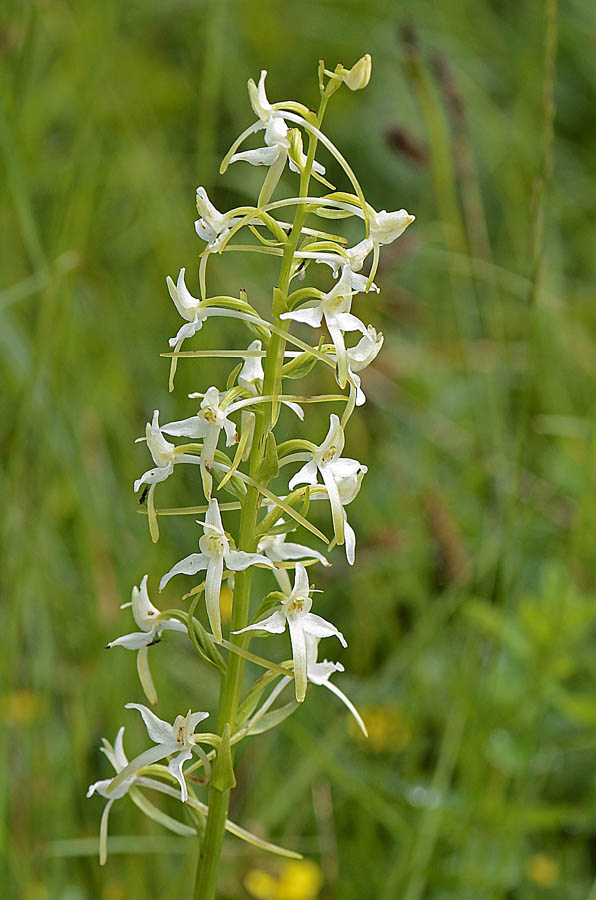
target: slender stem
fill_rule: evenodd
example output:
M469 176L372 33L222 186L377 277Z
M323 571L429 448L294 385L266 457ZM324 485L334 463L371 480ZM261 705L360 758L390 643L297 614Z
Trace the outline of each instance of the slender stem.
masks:
M220 860L231 790L221 791L211 786L209 792L209 807L204 837L200 849L194 893L195 900L213 900L216 892ZM216 731L221 734L228 723L233 734L243 675L245 659L237 654L230 654L221 692ZM289 321L283 321L275 316L277 330L273 333L267 351L262 394L278 396L281 385L281 371L286 343L282 333L290 327ZM256 488L249 485L241 512L238 546L248 552L255 552L257 540L257 519L260 506L260 495ZM287 302L294 255L308 211L302 203L297 208L291 233L283 251L278 287L282 302ZM256 477L263 458L266 434L274 424L275 409L273 405L255 410L257 418L249 464L249 471L252 478ZM252 573L250 568L236 574L231 631L238 631L248 624ZM318 138L310 132L307 161L300 179L300 197L306 197ZM322 97L317 123L320 126L328 98ZM242 638L231 633L230 640L239 645Z

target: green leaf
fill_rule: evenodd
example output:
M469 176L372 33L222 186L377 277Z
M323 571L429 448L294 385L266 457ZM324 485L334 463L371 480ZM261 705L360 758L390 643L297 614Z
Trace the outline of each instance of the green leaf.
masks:
M255 735L263 733L277 726L287 718L297 709L299 705L297 701L293 700L287 704L272 711L259 718L255 725L251 727L248 733L250 735Z
M317 362L316 358L309 353L301 353L301 354L283 365L281 372L281 378L299 379L304 377L309 374Z
M235 381L243 366L245 362L241 361L237 366L232 369L228 377L226 384L226 390L230 390L233 386Z
M227 722L221 737L221 743L217 755L214 773L211 783L214 788L223 792L236 786L236 779L234 773L230 742L230 726Z

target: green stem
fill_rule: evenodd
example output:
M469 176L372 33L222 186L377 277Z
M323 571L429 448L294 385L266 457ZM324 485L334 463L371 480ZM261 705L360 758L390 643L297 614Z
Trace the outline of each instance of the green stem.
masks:
M231 790L221 791L210 785L207 822L199 854L194 896L195 900L215 900L220 860ZM221 692L216 732L221 735L227 723L234 734L234 725L240 696L245 659L237 654L230 654ZM256 488L248 486L241 512L238 546L248 552L255 552L257 540L257 521L261 498ZM287 303L293 258L308 211L302 203L296 210L291 233L284 248L279 278L278 289L282 303ZM272 334L265 362L265 375L262 394L278 396L281 385L281 370L284 360L285 340L279 332ZM244 628L248 624L252 573L250 568L236 574L231 632ZM255 479L263 458L266 434L274 425L275 410L273 403L270 409L255 410L257 417L249 463L249 474ZM317 144L317 137L309 133L309 146L305 168L300 180L300 196L306 198ZM328 98L323 95L316 124L320 126ZM280 320L276 314L274 323L281 332L289 328L289 322ZM231 633L230 640L239 645L243 639Z

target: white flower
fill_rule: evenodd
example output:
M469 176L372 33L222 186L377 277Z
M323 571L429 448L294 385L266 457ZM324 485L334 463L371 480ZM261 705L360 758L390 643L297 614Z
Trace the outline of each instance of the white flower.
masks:
M415 217L403 209L391 212L384 210L377 212L368 204L367 209L369 221L369 235L353 247L344 250L342 255L323 253L297 252L298 257L308 258L313 256L317 262L324 263L330 266L336 276L338 269L346 263L346 257L353 272L359 272L369 254L373 251L372 278L376 271L381 246L391 243L399 237L411 223L415 221ZM355 215L364 218L361 207L350 207ZM371 288L378 292L378 288L371 284Z
M414 216L410 214L403 208L399 210L391 212L384 210L377 212L369 207L370 237L374 245L382 246L391 243L403 234L406 228L415 220Z
M113 746L103 737L102 742L103 746L100 749L106 756L117 773L123 770L128 764L128 760L124 751L123 744L123 735L125 729L123 725L119 730ZM132 774L129 778L125 779L112 793L107 794L107 788L112 782L112 778L98 781L89 786L86 796L89 798L96 792L112 801L125 795L128 791L135 778L135 774Z
M178 352L184 340L192 336L202 328L207 317L213 314L212 308L201 307L201 301L193 296L188 289L185 282L185 268L180 268L176 285L171 277L167 276L166 281L169 293L181 317L187 321L180 328L175 336L169 339L169 346Z
M134 586L132 590L132 599L130 604L124 604L122 608L131 606L135 622L143 631L128 634L118 638L108 644L108 649L117 646L122 646L131 650L137 650L156 642L164 630L170 630L186 632L187 628L181 621L171 618L164 618L162 613L153 605L148 596L147 585L148 576L144 575L139 587Z
M336 672L344 672L344 666L340 663L335 663L325 660L317 662L319 639L308 634L306 639L307 655L307 679L313 684L326 687L341 699L352 715L365 736L368 737L367 729L359 713L347 696L334 684L329 681L330 677Z
M287 161L290 144L288 137L288 127L282 113L274 108L269 102L266 95L265 86L266 70L261 70L258 87L251 78L248 83L250 101L258 120L250 131L265 130L264 141L266 146L256 149L234 153L229 160L230 164L240 160L256 166L262 165L267 166L270 170L263 185L258 202L260 207L269 200L278 183Z
M264 378L264 371L261 358L260 356L247 356L237 379L239 385L245 389L249 394L255 397L261 395ZM300 420L304 420L304 412L302 408L299 404L289 401L282 401L282 404L291 409ZM259 340L253 340L247 349L251 351L261 352L263 343Z
M289 628L293 656L296 699L300 703L305 699L307 684L307 635L318 638L336 636L345 648L347 644L342 633L331 623L317 615L311 613L312 601L310 596L307 570L299 561L296 565L294 586L290 594L284 598L279 609L267 618L234 633L241 633L251 631L264 631L274 634L280 634Z
M342 480L352 483L364 467L355 459L341 457L345 442L344 432L337 414L331 414L328 433L323 443L311 452L311 457L289 482L289 489L293 490L295 486L300 484L317 485L317 470L320 472L330 501L335 537L339 545L344 544L345 518L339 486Z
M198 464L200 461L199 457L189 454L179 452L178 448L163 437L163 430L159 425L159 410L154 410L152 421L146 425L145 440L155 463L157 467L147 471L138 479L134 483L134 491L137 492L145 484L150 486L150 492L153 492L155 484L165 481L172 473L175 464L182 463ZM144 439L139 437L138 442Z
M173 471L175 461L175 445L169 442L164 438L159 425L159 410L154 410L152 422L146 424L146 442L157 468L146 471L141 477L134 482L134 491L137 492L143 484L153 485L166 480Z
M346 513L344 507L350 503L358 494L364 476L368 470L365 465L360 465L358 469L344 474L340 474L336 476L336 485L338 489L342 505L344 529L346 557L349 564L353 566L355 559L356 537L354 531L348 522Z
M362 406L367 398L361 388L361 380L358 373L372 363L382 348L384 338L382 333L377 333L373 326L369 325L357 345L347 349L348 371L348 378L356 390L356 406Z
M135 622L143 630L124 635L107 644L108 649L117 646L121 646L131 650L138 650L137 668L142 685L149 700L153 704L157 703L157 696L148 664L148 647L159 640L164 630L171 630L181 632L187 632L187 627L177 619L165 617L151 602L148 595L147 586L148 575L144 575L139 588L133 586L131 603L124 604L121 608L131 606Z
M203 443L200 456L201 471L206 498L210 499L211 494L212 478L210 472L221 430L225 430L226 438L226 446L231 446L238 441L235 423L226 417L235 409L234 403L227 407L222 403L225 393L212 386L204 393L195 393L188 395L192 398L203 397L198 414L183 420L176 421L165 424L161 430L166 433L175 436L184 436L196 439L203 438Z
M179 351L184 340L191 337L202 329L203 325L208 318L217 317L223 317L232 318L249 322L254 322L254 317L238 309L232 309L206 305L205 303L191 294L185 282L185 267L180 269L176 284L171 277L167 276L166 280L169 293L181 317L186 320L175 336L169 339L169 344L175 353Z
M168 770L180 783L182 803L188 799L188 791L182 770L183 764L191 758L193 749L200 740L200 735L195 735L194 730L200 722L207 718L209 714L205 712L193 713L189 710L186 716L178 715L172 724L159 719L151 710L142 704L128 703L124 708L134 708L140 712L151 740L157 745L143 752L128 765L132 775L143 767L156 762L172 754L176 754L168 764ZM118 785L113 791L119 791L122 785ZM108 795L113 796L112 791L108 791Z
M196 205L200 218L195 221L195 229L199 237L207 243L207 250L212 253L217 252L231 229L239 220L228 215L220 213L211 202L204 187L200 186L196 191Z
M347 71L341 64L336 70L348 88L353 91L364 89L369 83L372 71L372 60L371 55L367 53L362 57Z
M199 541L200 552L191 554L180 561L160 580L160 592L171 578L178 574L192 575L201 570L207 570L206 575L205 597L207 613L214 637L218 643L222 640L221 620L219 601L224 566L231 571L239 571L244 570L255 564L265 565L269 568L274 568L273 563L266 557L257 553L250 553L231 549L229 541L224 531L217 501L213 498L209 503L203 534Z
M353 293L365 290L367 278L354 273L348 264L344 264L338 281L330 291L322 296L320 300L312 301L299 309L282 314L280 318L300 322L313 327L320 327L323 317L335 348L338 368L337 376L340 386L344 388L347 378L347 354L344 338L344 332L359 331L366 335L366 328L362 322L350 312Z
M118 787L109 794L107 791L114 778L97 781L90 785L86 795L88 799L96 792L108 800L103 812L100 825L100 864L104 865L107 858L108 819L110 810L115 800L124 796L136 780L136 773L132 773L129 778L124 779ZM124 726L119 729L113 746L103 737L101 750L106 756L117 773L121 771L128 766L128 760L124 751L123 742Z
M327 567L331 565L325 556L319 552L301 544L286 541L286 533L278 534L266 535L260 539L257 548L258 552L264 554L275 563L294 560L302 560L311 558L316 559ZM274 574L282 590L286 593L290 594L291 588L288 574L285 569L275 568ZM278 524L285 524L282 518Z
M184 802L188 797L187 788L181 771L183 762L191 756L186 754L188 746L191 755L194 744L192 732L198 723L207 717L208 713L188 713L187 717L178 716L173 726L160 720L144 706L131 703L126 706L137 708L142 714L151 738L161 744L162 737L168 747L152 748L139 756L129 763L123 745L124 726L119 729L113 747L104 737L101 749L112 765L117 775L128 768L128 775L112 788L115 777L98 781L90 785L87 792L88 799L96 792L108 800L101 817L99 854L101 865L105 864L107 857L108 819L114 801L123 797L136 785L150 788L169 794L172 789L158 781L138 775L140 768L177 751L179 756L170 762L168 769L181 784L181 798ZM156 755L156 749L160 755Z

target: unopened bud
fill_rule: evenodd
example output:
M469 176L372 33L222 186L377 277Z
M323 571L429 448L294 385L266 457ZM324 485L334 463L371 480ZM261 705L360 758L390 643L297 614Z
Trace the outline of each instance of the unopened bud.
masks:
M365 88L369 83L372 71L372 60L371 55L367 53L362 57L348 70L342 73L344 82L350 90L356 91Z

